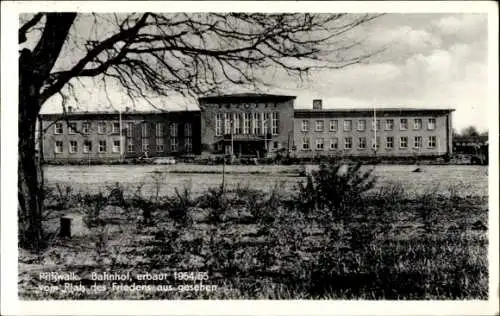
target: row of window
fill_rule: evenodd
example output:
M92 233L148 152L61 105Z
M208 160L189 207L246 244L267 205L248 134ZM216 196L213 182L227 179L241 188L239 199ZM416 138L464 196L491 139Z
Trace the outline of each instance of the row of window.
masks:
M164 130L164 123L159 122L153 123L145 122L141 122L141 131L142 137L148 137L149 135L150 124L155 124L155 136L163 136ZM97 134L106 134L108 130L108 122L97 122ZM85 134L89 134L92 126L91 122L82 122L81 129L81 133ZM134 130L135 122L126 122L127 130L127 136L131 138L134 134ZM54 134L63 134L64 131L62 122L56 122L54 125ZM76 122L69 122L68 127L68 134L75 134L78 130ZM120 122L111 122L111 128L110 132L116 134L120 132ZM170 136L177 136L178 127L178 123L170 123ZM184 134L187 136L192 136L192 127L191 123L184 123Z
M82 143L82 153L91 153L93 150L92 141L88 140L84 140ZM97 153L104 153L108 152L107 140L98 140ZM77 140L69 140L69 153L79 153L79 145ZM179 144L178 137L170 137L170 152L177 152ZM121 153L121 147L120 140L112 140L111 153ZM186 136L184 143L186 152L192 152L192 136ZM156 152L164 152L164 138L156 138ZM55 145L54 150L55 153L63 153L64 142L60 140L56 140L54 144ZM143 138L141 143L142 151L145 152L150 152L149 138ZM132 154L135 150L133 139L127 139L127 151Z
M240 134L246 135L250 134L257 135L265 135L269 133L269 126L271 126L271 131L272 135L279 135L279 112L247 112L245 113L217 113L215 120L215 132L216 136L221 136L224 134L228 135L232 133L237 135Z
M415 136L413 139L413 147L418 149L423 147L423 138L420 136ZM404 149L408 148L408 137L402 135L399 139L399 148ZM367 141L365 137L358 137L357 148L360 149L367 149ZM429 136L427 140L427 144L428 148L436 148L437 140L436 136ZM344 137L344 149L353 149L353 137ZM316 138L316 150L321 150L325 149L325 138ZM385 148L390 149L394 148L394 137L390 136L385 138ZM339 148L339 138L330 138L330 149L335 150ZM304 137L302 141L302 150L310 150L310 137ZM378 137L372 140L372 148L380 148L380 138Z
M325 120L315 120L315 132L323 132L325 129ZM361 119L357 121L357 131L365 131L367 126L367 119ZM343 131L351 131L353 128L353 121L349 119L343 121ZM413 121L413 129L418 130L422 129L423 124L423 120L419 118L415 118ZM436 129L436 118L428 118L427 123L427 129L432 130ZM385 119L385 130L394 130L394 119ZM302 120L302 124L301 128L302 132L308 132L310 129L310 120ZM409 119L403 118L400 121L400 130L408 130ZM338 131L338 120L330 120L329 131ZM381 130L381 120L368 120L372 122L372 129Z

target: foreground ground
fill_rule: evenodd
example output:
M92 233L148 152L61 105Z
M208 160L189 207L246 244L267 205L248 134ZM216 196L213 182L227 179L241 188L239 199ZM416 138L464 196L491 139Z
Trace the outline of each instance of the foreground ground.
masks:
M467 172L482 178L488 169L461 169L461 182L446 181L455 176L449 172L436 176L437 169L414 173L399 169L399 176L389 181L379 174L378 184L354 203L344 205L334 211L302 209L290 185L269 184L258 190L250 175L263 176L269 183L272 177L287 176L295 181L293 170L246 170L245 178L234 166L229 175L250 181L247 185L230 182L223 192L219 189L178 190L175 194L166 194L165 172L150 181L148 190L116 190L109 184L99 195L92 190L83 193L60 184L48 197L45 226L50 236L50 247L38 257L21 251L19 261L19 296L24 299L152 299L175 298L270 299L473 299L484 299L488 297L487 239L488 196ZM60 214L68 214L73 217L73 235L72 239L56 237ZM41 279L40 272L74 272L80 280L54 282ZM124 281L92 280L92 272L130 274L130 278ZM109 192L123 191L126 199L109 198ZM408 188L420 188L430 178L434 180L426 189L413 191ZM168 175L197 175L190 173L175 173L187 170L172 169ZM113 183L115 179L112 167L105 177ZM408 182L396 182L406 173ZM205 173L196 176L211 175L220 179L219 174ZM48 180L58 173L46 172ZM149 272L149 281L140 277ZM145 177L137 173L137 179ZM398 168L390 169L397 174Z

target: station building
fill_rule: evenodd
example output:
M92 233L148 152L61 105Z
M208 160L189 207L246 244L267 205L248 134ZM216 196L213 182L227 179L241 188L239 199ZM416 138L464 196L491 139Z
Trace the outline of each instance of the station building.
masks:
M41 119L43 157L44 161L116 161L129 158L214 154L232 154L238 157L261 157L278 154L295 156L300 158L324 156L343 157L434 157L451 156L453 151L452 130L452 109L392 108L343 109L323 108L322 100L314 100L311 108L296 109L294 104L296 96L246 93L205 97L197 99L200 110L191 111L140 112L127 110L121 113L116 111L86 112L69 111L65 116L61 114L42 114Z
M297 157L326 156L356 157L363 156L397 157L424 156L428 157L443 156L452 152L452 109L383 108L357 109L323 109L321 100L313 100L313 109L295 109L294 114L294 152Z
M200 132L200 111L146 112L126 111L121 113L114 111L86 112L74 112L70 110L64 118L62 114L42 114L40 130L42 131L43 159L50 162L81 161L117 161L128 158L168 156L187 154L199 154L200 150L199 136Z
M273 153L290 148L293 142L293 134L294 96L265 94L234 94L200 98L199 103L201 114L201 136L202 150L211 153L224 153L239 156L251 155L261 157L266 153Z

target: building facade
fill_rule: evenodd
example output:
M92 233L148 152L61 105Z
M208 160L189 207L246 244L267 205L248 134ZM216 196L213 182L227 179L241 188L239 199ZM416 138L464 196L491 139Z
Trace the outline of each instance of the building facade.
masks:
M224 153L239 156L251 155L261 157L268 153L273 153L290 149L293 142L293 130L294 96L262 94L234 94L228 95L200 98L199 103L201 114L201 135L202 151L210 153L220 154Z
M199 154L200 146L199 140L200 128L200 117L198 111L152 112L133 112L125 111L121 115L117 112L68 112L65 118L60 114L47 114L41 115L40 129L43 147L43 159L48 162L83 161L117 161L128 158L151 157L191 154Z
M199 98L200 111L144 112L69 112L65 117L61 114L45 114L41 116L43 155L44 161L117 161L129 158L209 154L232 154L238 157L260 157L279 154L301 157L333 156L338 157L432 157L451 156L453 151L452 132L452 109L394 109L389 108L369 109L323 109L322 100L313 100L313 107L309 109L294 109L295 96L263 94L234 94Z
M451 154L452 150L452 132L451 109L438 110L430 109L347 109L322 109L321 100L314 100L313 109L297 109L294 113L294 140L293 153L298 157L332 156L345 157L375 156L380 157L407 157L418 156L433 157Z

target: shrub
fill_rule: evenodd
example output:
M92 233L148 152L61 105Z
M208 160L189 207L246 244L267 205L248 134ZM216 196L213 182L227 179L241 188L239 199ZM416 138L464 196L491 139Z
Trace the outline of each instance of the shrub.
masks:
M221 186L214 188L209 188L203 195L199 197L198 202L198 206L201 208L206 208L210 210L209 221L211 223L217 223L222 221L222 216L227 208L228 208L229 202L224 193L222 184Z
M371 170L364 172L360 171L361 163L343 165L332 161L326 164L324 163L320 164L319 169L314 171L307 175L306 181L298 184L298 193L295 199L297 206L303 211L307 213L317 209L326 209L333 215L342 217L345 212L362 206L362 194L373 188L376 179L371 174Z
M168 209L170 218L174 219L178 223L184 226L188 223L189 218L187 213L188 209L196 204L192 196L192 192L189 186L185 186L180 192L176 187L174 196L167 196L165 205Z

